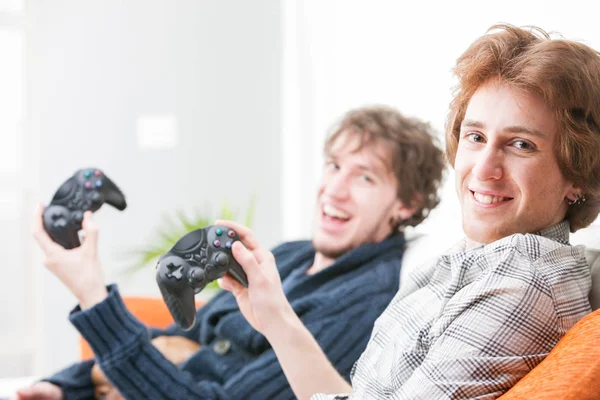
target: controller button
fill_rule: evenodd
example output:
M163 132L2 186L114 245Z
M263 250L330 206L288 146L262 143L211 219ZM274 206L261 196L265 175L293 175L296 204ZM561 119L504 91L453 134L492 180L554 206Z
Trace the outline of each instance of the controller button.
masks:
M216 233L217 236L221 236L223 232L222 229L217 229L215 233Z
M96 188L101 188L103 184L102 180L100 179L98 179L95 183Z
M102 195L98 192L92 192L90 195L90 200L95 203L99 203L102 202Z
M213 244L215 247L219 247L221 246L221 242L219 240L215 240L213 243Z
M215 342L215 343L213 347L214 352L219 355L224 355L228 353L231 347L231 342L228 340L224 339L220 339Z
M85 188L89 190L90 189L92 189L92 183L90 181L86 181L84 185Z
M84 176L86 179L91 177L92 173L91 171L86 171L85 173L84 171Z
M94 175L98 177L101 176L102 176L102 172L99 170L95 170L94 173Z
M204 279L204 272L199 268L195 268L190 271L188 280L191 285L195 286L199 283L201 283Z
M229 258L226 254L222 253L218 253L214 259L216 264L223 267L228 265L229 263Z
M228 233L228 236L231 238L235 237L235 232L232 230L231 229Z
M74 212L72 217L74 221L78 223L82 223L83 219L83 214L80 210Z
M231 249L232 245L232 241L229 241L226 243L226 247L229 249Z

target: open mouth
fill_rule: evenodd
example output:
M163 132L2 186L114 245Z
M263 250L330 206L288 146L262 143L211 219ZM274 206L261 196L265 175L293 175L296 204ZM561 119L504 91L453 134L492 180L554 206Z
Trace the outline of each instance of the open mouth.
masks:
M488 205L500 203L505 203L513 199L512 197L499 196L493 195L487 195L483 194L473 191L471 191L472 194L475 200L479 203L484 205Z
M346 222L350 219L350 215L343 211L329 204L324 204L322 208L322 214L325 219L333 222L340 223Z

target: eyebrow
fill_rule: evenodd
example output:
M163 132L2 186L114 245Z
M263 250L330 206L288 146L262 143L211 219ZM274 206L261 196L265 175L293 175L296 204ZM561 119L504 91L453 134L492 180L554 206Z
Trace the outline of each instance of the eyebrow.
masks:
M388 166L385 159L379 155L375 155L377 161L367 164L361 163L357 165L357 168L362 171L367 171L373 173L377 175L385 175L389 171L393 172L393 168L390 166ZM327 154L325 159L329 159L333 161L337 161L339 157L333 154Z
M547 135L540 131L536 129L530 128L520 125L512 125L514 126L509 126L503 129L503 132L514 133L523 133L535 136L546 139ZM484 129L485 125L482 122L474 120L464 120L461 124L461 129L469 127L472 128Z
M358 164L359 169L373 173L378 176L385 176L389 171L393 171L393 167L389 166L384 158L377 154L375 154L375 160L369 164Z

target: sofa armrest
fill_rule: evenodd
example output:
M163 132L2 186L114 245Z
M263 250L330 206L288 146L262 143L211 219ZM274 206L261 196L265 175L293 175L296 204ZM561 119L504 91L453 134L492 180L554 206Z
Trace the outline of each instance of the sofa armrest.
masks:
M503 400L527 399L562 400L589 400L600 399L600 310L596 310L582 319L574 326L565 335L542 362L533 369L512 388L499 399Z

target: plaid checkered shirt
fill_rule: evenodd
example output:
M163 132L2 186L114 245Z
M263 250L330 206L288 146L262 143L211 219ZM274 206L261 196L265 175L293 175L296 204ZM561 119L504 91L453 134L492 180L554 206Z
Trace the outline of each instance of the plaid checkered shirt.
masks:
M352 379L353 393L346 395L313 395L312 400L331 399L493 399L499 397L546 357L552 348L578 320L591 311L588 297L591 286L591 277L582 246L569 246L569 224L565 221L536 234L515 234L492 243L467 250L465 239L431 263L415 270L401 285L399 292L376 322L368 346L353 368Z

